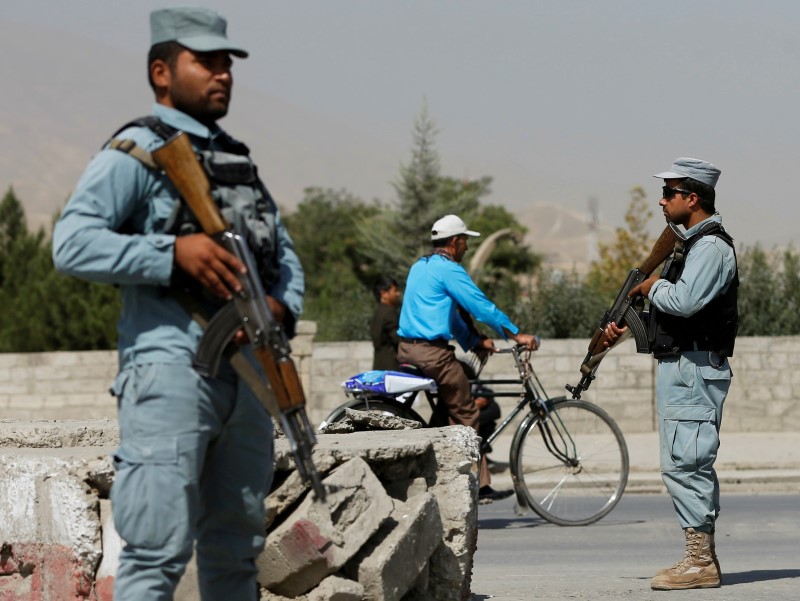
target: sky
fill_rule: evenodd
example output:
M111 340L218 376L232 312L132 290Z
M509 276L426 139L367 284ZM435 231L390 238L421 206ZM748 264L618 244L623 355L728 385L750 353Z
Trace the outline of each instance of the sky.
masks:
M493 176L491 202L516 210L543 201L586 212L590 198L597 199L601 220L621 227L632 186L643 185L654 208L654 232L662 227L657 203L662 183L650 175L667 169L677 156L703 158L723 170L717 189L717 207L731 235L742 244L785 245L793 242L800 213L792 192L798 156L800 89L797 64L800 53L800 2L785 0L762 2L723 0L622 1L450 0L229 0L214 2L203 0L197 3L218 10L227 17L229 38L250 51L250 58L235 63L236 86L246 86L277 100L281 106L353 133L353 141L373 140L375 151L355 153L350 144L308 137L303 147L310 164L335 163L337 173L319 175L328 180L307 182L345 188L366 199L390 200L400 164L409 160L412 126L424 103L437 126L443 174L460 178ZM144 0L2 0L0 23L40 29L44 38L79 39L142 60L149 45L148 14L154 8L188 3ZM58 85L84 85L87 76L102 90L102 74L64 64L75 76L63 78ZM24 48L3 48L3 60L26 65ZM280 109L248 119L282 120ZM350 153L357 164L342 168ZM299 185L287 194L301 197ZM271 175L280 189L280 173ZM233 132L247 142L247 132ZM231 113L237 111L235 91Z

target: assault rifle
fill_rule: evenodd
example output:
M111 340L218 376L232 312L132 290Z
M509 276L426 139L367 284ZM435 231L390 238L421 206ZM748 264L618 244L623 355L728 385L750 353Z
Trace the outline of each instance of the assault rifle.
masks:
M195 358L195 368L204 376L216 377L222 356L229 356L230 363L271 414L278 419L289 441L298 472L304 480L310 483L317 499L324 500L325 492L311 457L312 448L317 442L305 410L305 396L295 365L290 356L291 349L283 328L276 323L266 299L266 294L253 256L246 242L224 219L211 195L209 179L201 166L186 133L178 132L152 153L154 161L168 176L198 220L204 232L246 266L246 273L238 275L242 289L208 321ZM253 346L256 357L269 381L269 386L240 352L231 352L231 341L236 332L243 328ZM192 308L192 315L205 326L207 321Z
M674 223L670 223L659 236L650 254L640 266L631 270L611 308L604 313L588 346L588 352L580 368L581 378L578 384L565 386L574 399L580 399L582 392L588 389L595 377L595 373L600 363L611 348L604 344L609 340L605 333L606 326L613 322L622 327L628 325L628 330L614 344L618 343L633 335L638 353L650 353L647 326L641 317L644 301L641 297L631 299L628 295L631 290L643 282L675 250L675 242L686 239Z

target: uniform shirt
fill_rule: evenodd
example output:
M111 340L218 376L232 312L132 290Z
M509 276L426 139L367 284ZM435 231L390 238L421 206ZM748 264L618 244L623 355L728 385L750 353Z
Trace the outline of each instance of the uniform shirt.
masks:
M418 338L428 340L457 340L465 351L474 347L480 338L472 332L457 311L458 304L476 319L492 327L506 340L504 328L513 334L519 333L519 328L485 296L459 264L440 255L435 254L418 260L409 271L399 323L399 336L406 338Z
M104 148L91 160L55 227L53 235L53 260L59 271L91 281L119 285L123 307L118 324L120 366L132 363L170 362L191 363L203 330L176 301L164 294L173 273L175 236L164 233L166 222L177 202L178 194L166 176L144 166L140 161L121 151ZM297 318L302 310L304 283L302 268L283 224L276 214L280 277L269 292ZM156 103L152 113L171 126L208 141L208 150L219 149L219 137L227 135L218 126L210 129L182 112ZM163 145L163 140L147 127L133 127L122 132L116 137L132 140L143 149L152 151Z
M651 289L648 297L657 309L665 313L689 318L725 291L732 281L736 272L736 262L733 248L718 236L708 235L694 243L685 259L685 265L679 281L673 284L664 279L657 280ZM721 222L720 216L713 216L686 230L686 237L690 237L710 221Z

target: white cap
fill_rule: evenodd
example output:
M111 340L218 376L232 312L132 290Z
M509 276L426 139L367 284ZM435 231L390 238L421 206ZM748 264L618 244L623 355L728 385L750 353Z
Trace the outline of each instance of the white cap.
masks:
M431 232L431 240L437 240L444 239L459 235L476 236L481 236L478 232L468 230L466 225L462 219L455 215L451 214L443 217L438 220L433 224Z

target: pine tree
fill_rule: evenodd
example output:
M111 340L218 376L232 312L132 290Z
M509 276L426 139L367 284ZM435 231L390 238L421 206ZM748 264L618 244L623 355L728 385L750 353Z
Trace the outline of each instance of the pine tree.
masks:
M9 187L0 204L0 288L4 284L6 268L14 245L20 238L27 235L27 223L23 208L12 187Z
M783 252L782 269L780 274L781 294L783 301L781 305L780 321L782 325L782 335L795 335L800 334L800 256L790 248Z
M36 233L29 233L23 207L10 188L0 204L0 307L0 352L31 352L71 350L111 349L116 347L115 323L120 307L117 290L111 286L89 283L57 273L52 262L50 241L41 227Z
M414 123L412 135L413 144L410 161L400 167L400 177L393 185L396 195L396 200L379 213L359 223L359 234L364 270L373 278L381 274L399 274L401 282L413 261L431 251L430 236L431 226L438 219L448 214L457 214L469 224L480 214L480 200L490 193L491 178L487 177L470 180L457 179L441 175L440 157L436 148L437 127L428 112L427 104L423 104L421 111Z

